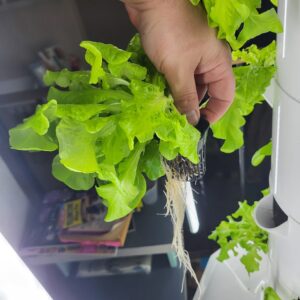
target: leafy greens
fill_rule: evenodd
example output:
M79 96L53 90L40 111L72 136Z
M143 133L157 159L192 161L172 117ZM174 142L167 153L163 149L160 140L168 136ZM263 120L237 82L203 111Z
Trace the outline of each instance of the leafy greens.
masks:
M108 209L105 221L110 221L123 217L137 207L146 191L145 175L152 181L164 175L161 156L169 160L180 154L196 165L199 161L197 150L200 133L176 109L172 99L168 94L163 76L157 72L142 50L139 37L135 36L126 51L112 45L87 41L82 42L81 46L86 50L85 59L91 67L91 71L79 71L71 72L65 69L59 72L47 71L43 79L50 87L46 103L38 106L34 115L24 120L22 124L10 130L10 144L13 149L31 151L59 151L53 160L52 169L53 176L75 190L87 190L94 187Z
M272 287L268 287L264 289L264 300L281 300L281 299L276 292Z
M179 153L196 165L199 161L197 150L200 134L176 109L169 93L165 79L154 67L142 49L139 37L135 36L130 42L126 51L109 44L87 41L83 41L81 45L85 50L85 60L92 70L71 72L65 69L59 72L48 71L44 77L45 84L50 86L46 103L37 107L35 114L16 127L10 130L10 141L11 147L18 150L35 151L58 151L52 165L53 175L73 189L86 190L94 186L108 208L106 220L111 221L127 214L138 205L145 192L145 176L154 181L164 174L160 156L172 161ZM282 32L282 26L274 9L259 13L262 0L203 0L210 26L217 29L218 37L227 41L234 50L233 59L243 61L246 65L235 67L234 72L237 85L234 103L222 118L212 126L214 136L225 141L221 150L230 153L243 145L243 134L240 129L245 123L245 116L251 113L255 105L263 101L263 94L275 72L275 42L262 49L252 46L242 50L237 50L249 40L267 31ZM199 5L200 0L189 0L195 5ZM276 0L271 1L276 5Z
M218 38L227 41L233 50L232 54L233 60L240 61L246 64L246 66L238 66L233 69L236 82L236 91L234 101L232 105L224 116L217 122L212 127L214 137L225 141L220 150L226 153L230 153L240 148L244 143L243 133L240 128L245 124L245 117L253 111L255 105L261 103L264 99L263 94L266 88L269 84L276 71L275 66L276 47L275 42L259 50L254 44L244 50L239 50L250 40L264 33L269 32L279 33L282 32L282 25L274 8L266 11L261 11L261 0L202 0L201 2L206 11L209 25L213 28L217 28ZM194 6L198 5L201 0L189 0ZM277 0L271 0L272 4L277 6Z
M261 7L261 0L229 0L225 1L221 0L203 0L202 2L206 10L209 24L212 28L217 28L218 32L218 38L226 40L228 42L232 49L236 50L240 48L248 41L264 33L269 32L277 33L282 32L282 26L278 16L274 8L263 12L258 11ZM197 5L200 1L191 0L192 4Z
M220 150L226 153L230 153L240 148L244 143L243 133L240 128L245 124L245 116L249 115L253 110L256 104L260 104L264 100L263 93L264 93L276 71L275 63L276 49L275 41L273 42L263 49L258 49L256 45L252 45L244 50L234 51L232 54L234 60L238 60L241 59L246 65L240 66L233 69L236 82L236 89L233 103L221 119L211 126L214 137L225 140Z
M261 164L266 157L267 156L271 156L272 154L272 141L271 141L256 151L253 156L251 162L253 166L257 166Z
M255 204L251 206L245 201L243 202L239 202L239 207L237 211L230 216L227 217L227 221L222 221L209 237L209 239L216 241L219 245L221 247L219 255L217 259L222 262L227 259L229 259L231 255L237 256L239 253L237 248L242 248L245 252L240 259L241 262L245 267L248 273L251 273L259 270L259 263L262 259L260 252L268 253L268 233L257 226L252 216L253 211L255 207Z

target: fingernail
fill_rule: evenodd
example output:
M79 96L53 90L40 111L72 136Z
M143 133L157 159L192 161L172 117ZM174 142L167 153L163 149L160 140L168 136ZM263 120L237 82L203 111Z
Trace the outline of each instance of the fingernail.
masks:
M199 113L198 111L194 110L191 111L187 113L186 114L187 119L192 125L196 125L198 123L200 114Z

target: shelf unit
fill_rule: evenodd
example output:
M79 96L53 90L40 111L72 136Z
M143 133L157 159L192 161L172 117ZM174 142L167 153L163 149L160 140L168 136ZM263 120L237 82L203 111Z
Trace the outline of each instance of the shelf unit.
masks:
M144 255L166 254L168 258L171 267L177 267L177 262L172 248L173 228L172 223L169 217L164 216L165 212L165 199L163 191L163 180L158 181L157 201L151 205L144 205L143 209L139 212L134 214L133 220L134 224L134 231L128 233L124 247L118 249L117 254L112 256L97 254L58 254L48 255L45 257L38 256L34 257L28 257L24 260L30 265L58 264L60 266L72 262L77 262L91 260L104 259L116 257L124 257Z
M62 275L57 269L52 266L36 266L32 267L33 271L43 285L54 299L59 300L80 300L84 299L93 300L97 300L101 299L106 300L159 300L187 300L187 288L184 279L184 273L182 268L169 268L168 261L165 255L154 255L152 262L152 270L150 274L141 274L117 275L104 277L84 278L77 278L72 276L67 278ZM89 295L85 291L90 291Z

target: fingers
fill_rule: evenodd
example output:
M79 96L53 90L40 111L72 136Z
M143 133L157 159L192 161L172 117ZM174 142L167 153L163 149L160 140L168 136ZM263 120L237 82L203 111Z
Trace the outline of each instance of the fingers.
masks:
M230 66L224 65L220 65L204 74L198 75L198 83L200 80L202 84L208 84L208 93L210 97L207 105L201 112L202 115L205 116L206 120L211 124L215 122L222 117L232 103L234 97L235 87L235 81L231 66Z
M191 124L195 125L198 123L200 115L199 106L198 95L196 87L194 75L194 71L190 69L185 69L178 66L172 68L168 68L163 71L169 84L175 104L177 108L181 113L186 114L188 120Z

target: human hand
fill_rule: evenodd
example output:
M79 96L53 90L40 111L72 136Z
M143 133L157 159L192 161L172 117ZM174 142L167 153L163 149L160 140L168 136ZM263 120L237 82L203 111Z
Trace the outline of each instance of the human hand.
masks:
M180 112L186 114L190 123L196 125L200 117L199 102L207 92L210 98L206 107L200 113L211 123L215 123L226 111L234 98L235 82L232 70L230 49L226 43L217 39L215 30L210 28L207 23L207 18L204 10L200 5L196 7L192 6L188 0L122 0L125 4L131 21L140 33L144 50L157 69L164 74L169 84L176 106Z

